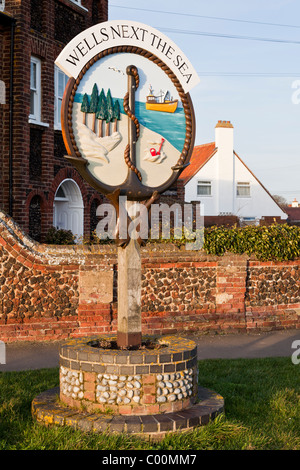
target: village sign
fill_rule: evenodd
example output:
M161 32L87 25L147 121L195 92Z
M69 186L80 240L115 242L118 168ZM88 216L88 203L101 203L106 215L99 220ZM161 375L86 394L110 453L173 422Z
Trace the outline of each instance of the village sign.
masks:
M149 199L155 194L160 194L172 186L189 161L193 148L195 133L194 112L189 92L199 81L196 72L181 50L167 37L152 27L131 21L108 21L91 27L77 36L65 47L56 60L56 65L70 77L64 95L62 107L62 130L68 158L93 188L109 196L118 193L136 201Z

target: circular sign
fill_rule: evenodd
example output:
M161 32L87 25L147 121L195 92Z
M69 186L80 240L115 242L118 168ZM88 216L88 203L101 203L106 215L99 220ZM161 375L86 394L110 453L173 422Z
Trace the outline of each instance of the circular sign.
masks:
M174 72L161 58L145 49L131 45L119 45L101 51L88 60L76 77L70 77L64 94L62 106L62 132L69 159L88 183L97 190L105 194L111 194L117 189L130 200L148 200L155 192L162 193L171 187L188 164L193 149L195 133L195 118L191 99Z

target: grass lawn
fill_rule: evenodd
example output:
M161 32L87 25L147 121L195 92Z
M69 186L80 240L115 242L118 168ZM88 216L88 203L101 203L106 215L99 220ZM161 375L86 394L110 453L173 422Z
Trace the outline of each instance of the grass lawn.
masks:
M166 437L159 443L153 443L129 436L98 434L87 434L67 428L55 427L47 428L33 421L31 415L31 401L39 393L59 385L58 368L19 372L0 372L0 450L155 450L300 450L300 365L293 365L290 358L267 358L261 359L208 360L199 361L199 384L220 393L225 398L225 413L207 426L200 427L192 432Z

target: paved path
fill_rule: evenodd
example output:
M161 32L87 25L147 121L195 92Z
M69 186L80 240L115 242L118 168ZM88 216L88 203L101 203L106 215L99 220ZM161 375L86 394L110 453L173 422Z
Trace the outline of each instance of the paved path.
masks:
M197 342L198 350L198 359L232 358L253 358L276 357L290 357L295 350L292 346L293 342L300 339L300 330L283 330L257 334L215 335L202 336L197 338L189 337Z
M258 334L198 335L189 335L188 337L196 341L198 348L198 359L233 358L249 358L290 356L296 349L291 347L295 340L300 341L300 330L284 330ZM15 342L6 345L6 364L0 364L0 371L17 371L24 370L59 367L59 346L62 342Z

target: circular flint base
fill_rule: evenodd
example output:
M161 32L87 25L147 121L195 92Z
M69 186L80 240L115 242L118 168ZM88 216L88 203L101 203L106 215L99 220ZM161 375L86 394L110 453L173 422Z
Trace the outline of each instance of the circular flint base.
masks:
M32 401L32 416L38 422L48 426L52 425L69 426L85 432L96 432L123 433L143 437L157 439L163 438L166 434L193 430L196 426L206 425L224 410L224 402L223 397L211 390L199 387L198 392L198 403L187 409L177 412L149 415L137 415L133 416L115 415L94 413L90 413L73 409L59 402L59 387L43 392Z
M71 340L62 346L60 352L60 400L70 408L84 409L89 412L113 413L115 415L145 415L177 412L190 407L197 401L198 386L197 347L196 343L185 338L174 336L157 337L153 336L144 336L142 347L136 350L122 350L115 346L116 339L114 335L102 335Z

